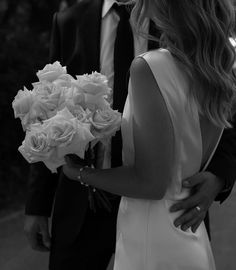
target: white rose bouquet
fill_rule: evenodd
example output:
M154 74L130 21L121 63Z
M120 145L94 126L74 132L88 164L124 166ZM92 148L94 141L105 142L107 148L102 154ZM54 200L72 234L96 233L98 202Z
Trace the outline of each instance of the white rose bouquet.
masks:
M32 90L25 89L19 90L12 104L14 112L15 118L20 118L23 128L26 132L26 136L18 150L29 163L42 161L52 172L56 172L58 167L65 164L64 156L68 154L74 154L83 159L86 151L90 145L92 149L97 142L107 143L111 136L113 136L120 127L121 123L121 114L117 111L113 110L107 100L111 90L108 86L108 81L106 76L96 72L79 76L73 77L67 73L66 69L57 61L52 64L48 64L41 70L37 72L39 81L32 84L33 88Z
M32 83L33 89L29 90L25 88L17 93L12 104L14 112L15 118L20 118L22 126L26 134L24 140L19 148L20 152L29 163L39 162L43 162L50 171L54 173L57 172L57 168L66 163L64 157L69 154L74 154L83 160L86 153L87 164L91 164L91 157L88 153L92 153L91 149L99 142L106 144L121 126L121 114L117 111L113 110L107 100L111 90L108 86L108 81L106 76L96 72L79 76L73 77L67 73L66 67L62 67L58 61L52 64L48 64L41 70L37 72L38 82ZM100 191L94 192L93 187L88 187L90 207L95 211L95 201L109 210L110 208L109 202L104 192Z

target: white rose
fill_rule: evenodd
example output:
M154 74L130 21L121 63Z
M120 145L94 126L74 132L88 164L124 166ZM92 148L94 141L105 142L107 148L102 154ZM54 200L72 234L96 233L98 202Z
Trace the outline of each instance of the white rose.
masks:
M44 122L45 128L47 130L48 136L50 140L50 145L57 147L57 153L59 158L63 157L68 154L77 154L79 157L84 158L84 154L89 142L94 140L94 136L90 133L90 125L81 123L80 121L71 114L67 108L62 109L64 110L58 112L55 116L49 119Z
M77 154L80 158L84 158L84 154L89 142L94 140L94 136L90 133L90 124L84 124L79 121L65 108L65 109L59 112L53 117L43 122L43 124L36 123L31 125L31 128L28 132L27 130L25 139L19 149L21 153L26 159L30 163L41 161L53 172L56 172L57 168L65 163L64 156L68 154Z
M108 82L107 77L99 73L95 72L91 73L93 74L85 74L80 76L76 76L77 80L73 81L72 85L76 87L78 91L84 93L85 99L85 103L86 104L82 105L85 110L87 108L92 111L108 109L110 106L106 99L107 99L111 92L111 90L108 85Z
M107 139L114 135L116 131L120 129L121 123L121 114L117 111L115 111L111 109L106 109L108 110L97 110L97 111L93 113L92 117L88 118L92 126L91 130L93 134L97 139L103 141L101 142L105 143Z
M80 76L76 76L77 80L72 83L84 92L91 95L99 95L97 94L104 95L108 95L111 91L111 90L108 85L108 82L107 77L97 72L94 72L90 74L85 74Z
M81 107L83 106L77 106L74 110L74 115L80 122L85 123L89 123L89 120L88 120L92 113L91 111L87 109L85 110Z
M27 122L23 124L25 124L36 123L34 122L46 120L55 115L61 102L62 102L61 97L62 88L60 87L55 87L54 85L53 92L48 93L47 95L43 95L39 94L35 96L34 102L32 105L27 117Z
M48 64L41 70L40 70L36 73L37 77L38 75L39 81L45 81L52 82L59 78L62 74L67 74L66 67L62 67L60 63L57 61L52 64Z
M75 116L78 109L80 110L80 106L85 107L85 97L84 93L79 92L75 87L70 87L72 88L63 88L63 90L61 93L60 102L59 100L58 106L58 110L63 110L66 106L70 112Z
M55 115L57 110L55 109L57 108L55 103L51 100L47 99L49 98L38 97L34 102L32 105L27 117L27 122L24 122L24 125L27 125L33 123L40 122L44 120L48 119Z
M68 74L63 74L61 75L55 80L53 82L54 85L64 87L69 87L67 88L71 87L71 82L76 80L70 75Z
M99 94L95 95L85 94L85 107L92 111L101 110L105 110L110 108L110 105L104 97L103 95Z
M56 87L56 86L49 82L45 81L40 81L42 82L38 82L32 83L33 88L32 92L33 92L35 96L47 96L51 94L54 90Z
M85 102L85 94L77 89L78 88L72 87L70 88L65 88L63 92L63 94L65 98L65 100L69 100L75 105L79 105L83 106Z
M18 118L23 119L25 115L29 112L34 101L34 94L26 88L24 86L24 90L19 90L12 103L13 111L14 109L14 114L15 118Z
M57 86L56 87L53 92L46 97L45 100L47 100L47 102L52 104L57 108L59 107L62 102L64 102L63 92L64 88Z
M20 151L25 157L29 162L34 162L41 161L50 157L54 149L50 146L49 142L50 142L46 133L42 128L42 125L38 123L31 125L31 129L26 132L26 136L25 139L19 149Z
M43 125L36 123L38 124L35 124L31 125L31 130L26 132L26 136L25 139L22 144L19 148L18 150L29 163L33 163L42 161L51 171L52 172L56 172L56 168L65 164L65 160L62 158L58 158L56 150L56 148L50 145L50 141L47 134L43 128Z

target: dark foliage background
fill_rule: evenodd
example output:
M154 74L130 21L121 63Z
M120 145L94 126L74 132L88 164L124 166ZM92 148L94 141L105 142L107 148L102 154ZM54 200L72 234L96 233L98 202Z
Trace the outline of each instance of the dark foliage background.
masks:
M18 207L23 204L27 187L29 165L19 153L17 149L24 138L24 134L21 127L20 120L14 118L14 116L11 104L18 90L25 86L31 90L31 83L36 81L36 72L43 67L48 61L51 23L54 12L73 4L76 0L60 1L62 0L0 0L0 84L1 88L0 95L0 121L1 125L0 132L0 212L7 208Z

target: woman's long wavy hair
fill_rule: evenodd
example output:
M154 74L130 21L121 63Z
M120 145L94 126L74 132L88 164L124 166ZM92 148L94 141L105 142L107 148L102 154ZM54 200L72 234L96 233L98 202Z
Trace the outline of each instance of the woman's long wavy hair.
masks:
M133 26L138 33L146 17L152 19L155 23L156 27L160 29L163 33L160 40L161 47L168 48L172 55L181 62L195 87L191 87L190 97L195 98L198 102L199 111L207 116L210 121L221 127L231 127L230 121L234 112L236 92L236 77L233 68L235 60L235 50L228 38L234 37L235 23L235 12L233 0L136 0L132 13ZM202 99L199 96L199 89L204 90ZM155 37L148 37L152 39L158 39Z

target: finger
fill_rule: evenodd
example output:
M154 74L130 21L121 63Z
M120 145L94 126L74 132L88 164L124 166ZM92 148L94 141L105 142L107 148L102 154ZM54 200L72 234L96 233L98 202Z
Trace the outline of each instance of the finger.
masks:
M191 229L193 233L195 233L203 221L204 220L200 219L196 221L196 223L191 226Z
M173 204L170 208L170 212L176 212L182 210L189 210L195 207L195 206L200 204L202 195L200 192L197 192L197 193L185 199L180 201L175 204Z
M191 188L196 186L204 182L205 176L204 178L204 173L198 173L194 175L183 180L183 184L182 182L183 187Z
M195 221L200 218L203 220L205 216L206 212L200 207L201 210L200 211L195 207L188 211L185 211L182 215L175 220L174 223L176 227L181 226L185 226L189 224L196 223L193 221Z
M42 227L41 231L42 235L42 242L44 246L48 249L50 249L51 244L51 240L48 227L46 224Z
M200 223L204 220L205 216L205 212L201 212L203 213L199 213L197 216L197 214L193 214L192 217L181 226L182 230L186 231L189 227L190 228L192 229L192 228L195 224L200 222Z
M45 246L44 242L43 241L43 235L40 233L38 233L37 236L38 245L36 249L37 251L48 252L49 250L49 248Z
M71 159L67 154L64 158L68 166L71 166L73 162L72 161Z
M32 249L39 251L46 251L46 248L42 245L39 234L37 233L29 233L28 232L27 237L29 241L29 243Z
M196 213L193 212L196 212L192 210L190 211L185 211L182 215L175 219L174 224L177 227L181 226L182 227L183 225L187 223L191 220L196 218Z
M199 219L198 217L193 218L195 217L192 218L188 221L185 223L181 225L181 230L185 231L189 229L190 227L191 229L191 226L195 224Z

